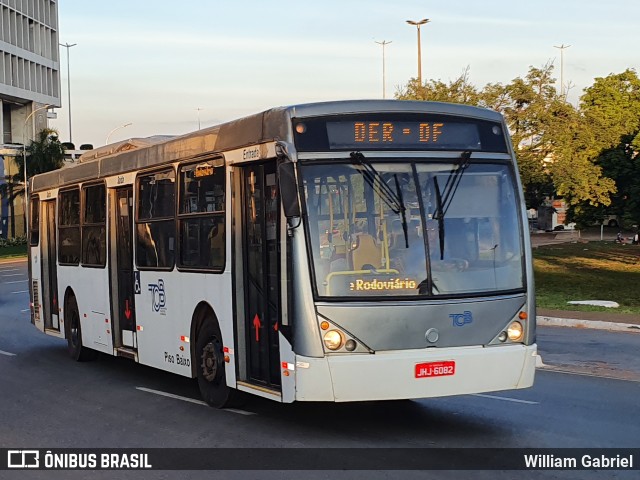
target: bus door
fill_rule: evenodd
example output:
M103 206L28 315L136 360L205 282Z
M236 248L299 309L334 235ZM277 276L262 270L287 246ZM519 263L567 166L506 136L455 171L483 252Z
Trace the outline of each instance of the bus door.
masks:
M41 244L42 286L43 297L42 302L44 310L44 323L45 329L60 331L59 318L59 306L57 276L57 240L55 214L56 214L56 200L41 202L42 220L42 228L44 235L42 235Z
M244 338L246 349L246 381L274 390L280 390L279 345L279 328L281 324L280 284L280 200L277 186L276 171L276 160L263 164L241 167L242 194L242 221L238 222L241 226L242 248L238 254L243 256L244 314Z
M124 350L138 348L135 336L136 325L135 316L135 294L139 292L139 284L136 291L136 279L133 266L133 186L127 186L115 189L111 193L111 199L114 206L111 210L111 229L110 244L112 245L110 259L111 290L113 299L112 306L112 311L114 338L114 345L118 347L124 347Z

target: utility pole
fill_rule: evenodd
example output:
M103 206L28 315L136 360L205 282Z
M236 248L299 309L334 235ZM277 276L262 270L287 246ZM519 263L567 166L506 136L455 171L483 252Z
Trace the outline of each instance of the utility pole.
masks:
M385 46L393 42L384 40L382 42L376 41L374 42L377 44L381 45L383 54L382 56L383 62L382 61L383 73L383 99L387 98L386 97L386 76L385 55Z
M69 48L78 45L76 44L70 44L66 43L64 44L60 43L59 45L67 49L67 59L68 81L68 107L69 129L69 142L72 143L72 122L71 105L70 82L70 71L69 52Z
M564 87L564 49L568 48L572 45L565 45L563 44L559 46L554 46L554 48L558 48L560 50L561 54L561 66L560 87L560 96L564 98L565 94Z
M195 109L197 110L198 127L198 131L199 130L201 129L200 112L201 111L204 109L199 107Z
M406 20L406 23L417 27L417 31L418 53L418 81L421 87L422 85L422 81L421 58L421 44L420 27L425 24L431 20L425 18L419 21Z

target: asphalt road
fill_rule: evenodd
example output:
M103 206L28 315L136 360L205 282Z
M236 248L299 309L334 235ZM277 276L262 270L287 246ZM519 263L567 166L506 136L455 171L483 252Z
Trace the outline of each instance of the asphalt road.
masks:
M135 364L125 359L103 356L93 363L75 363L67 357L65 341L40 334L28 321L25 264L0 264L0 448L159 447L270 447L274 448L321 447L423 447L640 448L640 334L591 331L560 328L539 328L538 342L546 367L538 371L534 387L526 390L413 401L342 404L301 404L283 405L252 397L240 410L215 410L201 404L194 381ZM209 473L209 478L359 478L427 478L425 472L358 471L352 472L234 472ZM603 477L597 472L574 471L548 472L455 472L429 472L429 478L636 478L637 472L609 472ZM91 478L206 478L203 472L91 472ZM52 478L52 472L0 472L0 478ZM55 478L87 478L87 472L56 472Z

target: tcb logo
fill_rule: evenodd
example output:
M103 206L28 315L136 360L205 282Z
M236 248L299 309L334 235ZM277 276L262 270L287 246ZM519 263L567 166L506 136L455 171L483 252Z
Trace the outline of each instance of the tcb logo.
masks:
M159 279L157 284L148 284L148 289L151 293L152 299L151 305L152 307L152 311L157 312L164 311L166 306L166 298L164 286L164 281L161 279Z
M467 324L471 324L473 321L472 313L469 311L465 311L462 313L458 313L450 314L449 316L452 320L453 326L458 327L462 327Z

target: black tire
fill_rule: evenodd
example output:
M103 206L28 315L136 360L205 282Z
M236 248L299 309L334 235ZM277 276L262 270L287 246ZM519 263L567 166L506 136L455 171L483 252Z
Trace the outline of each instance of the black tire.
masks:
M70 357L76 361L87 361L94 360L97 355L96 351L88 349L82 345L82 337L80 319L76 298L72 295L68 299L65 306L65 335L67 339L67 346Z
M196 348L197 381L202 398L209 405L216 408L224 408L234 405L238 392L234 389L228 387L226 383L225 366L222 338L218 325L212 320L205 320L197 335Z

